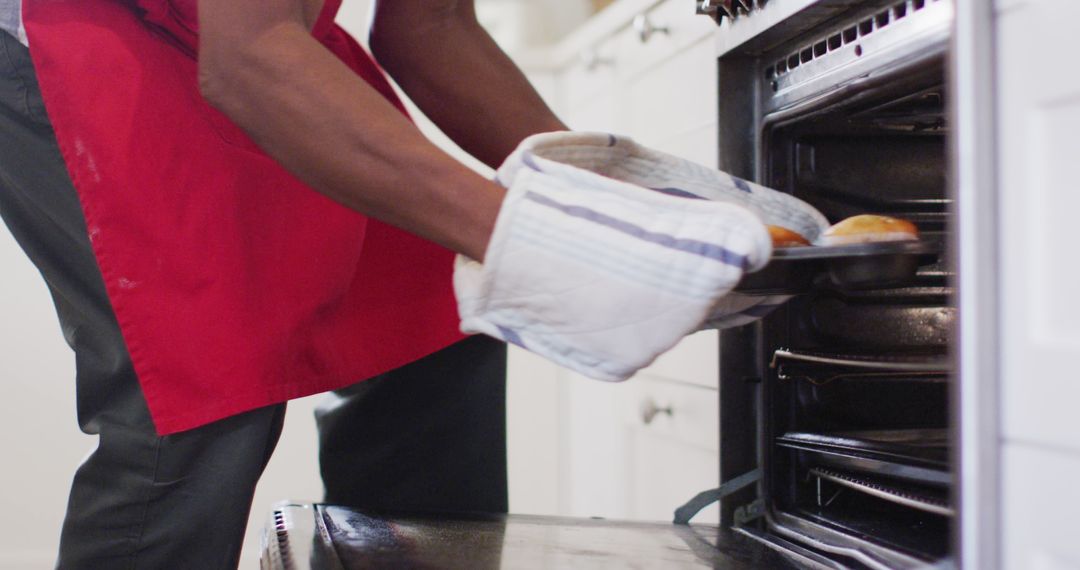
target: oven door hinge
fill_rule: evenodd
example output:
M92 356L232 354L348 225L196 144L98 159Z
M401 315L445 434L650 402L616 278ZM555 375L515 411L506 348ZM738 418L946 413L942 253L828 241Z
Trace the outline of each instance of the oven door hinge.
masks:
M674 512L673 524L687 525L693 517L705 507L757 482L761 478L762 470L758 468L738 476L724 483L718 488L701 492Z
M744 526L748 523L762 517L765 513L765 503L762 499L758 499L750 503L736 508L734 512L734 527L739 527Z

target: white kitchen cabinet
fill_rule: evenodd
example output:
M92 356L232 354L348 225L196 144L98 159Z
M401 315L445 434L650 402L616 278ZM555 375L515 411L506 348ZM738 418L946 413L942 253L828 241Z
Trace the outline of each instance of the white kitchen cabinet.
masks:
M1003 355L1003 427L1007 438L1044 443L1080 452L1080 416L1076 412L1076 402L1080 400L1080 382L1072 362L1080 353L1080 304L1074 298L1080 287L1080 266L1076 262L1076 248L1068 237L1080 209L1080 187L1076 176L1077 137L1080 132L1080 76L1058 72L1070 63L1076 42L1071 23L1080 18L1080 4L1072 0L1042 0L1021 5L998 16L999 156L1009 157L1000 164L1001 211L1007 213L1001 220L1002 299L1007 300L1002 313L1002 342L1008 349Z
M510 360L511 511L642 520L671 520L674 509L699 492L718 485L718 336L714 330L692 335L626 383L608 385L555 367L544 367L528 355L512 349ZM545 96L558 115L574 130L611 132L629 136L648 146L714 167L717 163L717 110L714 22L694 14L693 3L682 0L619 0L561 43L517 59L531 77L545 77ZM541 450L557 449L557 469L514 447L520 443ZM554 419L543 426L518 424L514 418L522 414L540 418L545 415ZM558 496L557 505L536 503L535 496L550 497L553 489ZM705 511L694 522L716 520L715 511ZM530 476L542 471L544 478Z
M1058 450L1040 448L1035 446L1006 444L1002 456L1004 467L1002 481L1006 491L1002 512L1004 544L1003 568L1022 570L1080 570L1080 544L1077 540L1076 508L1080 503L1080 454L1062 453Z
M997 158L999 229L998 244L1000 324L1000 475L1001 503L998 530L1001 540L1000 567L1009 569L1080 570L1080 548L1075 514L1080 507L1080 413L1080 379L1073 363L1080 354L1080 274L1075 247L1068 237L1080 208L1080 193L1075 166L1080 144L1080 76L1060 71L1069 68L1078 43L1073 23L1080 19L1080 4L1073 0L998 0L995 25Z
M565 463L562 506L566 515L646 520L671 520L674 509L700 491L715 487L718 480L718 438L717 423L718 401L715 389L641 376L622 384L601 383L573 373L567 373L564 393L562 459Z
M677 347L662 355L651 365L640 372L639 376L662 380L677 381L715 389L718 381L719 371L719 362L717 349L720 337L716 331L702 331L686 337Z

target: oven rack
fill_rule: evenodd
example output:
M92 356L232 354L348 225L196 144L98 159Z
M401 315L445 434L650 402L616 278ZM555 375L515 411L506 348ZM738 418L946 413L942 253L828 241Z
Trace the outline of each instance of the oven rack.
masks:
M824 385L837 380L863 380L886 381L890 380L944 382L948 377L953 364L946 357L937 355L897 355L893 354L857 355L843 355L779 349L773 353L769 368L777 370L777 378L781 380L802 380L817 385Z
M897 372L930 372L942 374L948 373L952 367L950 362L946 357L934 355L912 355L882 354L868 355L832 354L808 351L797 351L783 348L775 350L769 367L776 368L785 361L845 367L866 370L879 370Z
M777 446L796 452L804 465L864 473L872 477L883 477L942 488L949 486L953 480L949 468L949 443L945 429L903 429L828 433L788 432L774 439Z
M945 497L933 495L921 490L916 490L847 473L821 468L811 468L807 475L816 479L818 507L826 507L832 499L826 497L823 488L823 482L828 482L903 506L938 515L951 517L955 515L955 511L949 504Z

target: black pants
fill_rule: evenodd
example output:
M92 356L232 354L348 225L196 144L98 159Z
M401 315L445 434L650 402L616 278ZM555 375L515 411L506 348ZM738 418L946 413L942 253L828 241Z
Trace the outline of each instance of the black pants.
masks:
M61 536L57 567L76 569L199 569L236 568L255 485L277 443L284 417L285 404L255 410L176 435L157 437L93 256L79 202L59 152L26 48L0 31L0 215L50 287L65 338L76 354L77 416L82 431L99 436L98 446L75 473ZM328 501L380 509L506 511L504 370L506 352L500 343L477 336L408 366L336 394L318 413L322 468Z

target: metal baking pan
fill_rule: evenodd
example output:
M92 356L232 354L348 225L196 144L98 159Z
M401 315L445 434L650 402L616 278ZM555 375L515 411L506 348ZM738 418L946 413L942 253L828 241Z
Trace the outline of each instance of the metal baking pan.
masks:
M940 244L921 240L912 240L830 246L812 246L776 248L768 265L761 270L744 276L735 290L746 294L767 295L804 293L813 289L830 287L853 290L896 287L910 283L916 275L919 266L934 263L940 251Z

